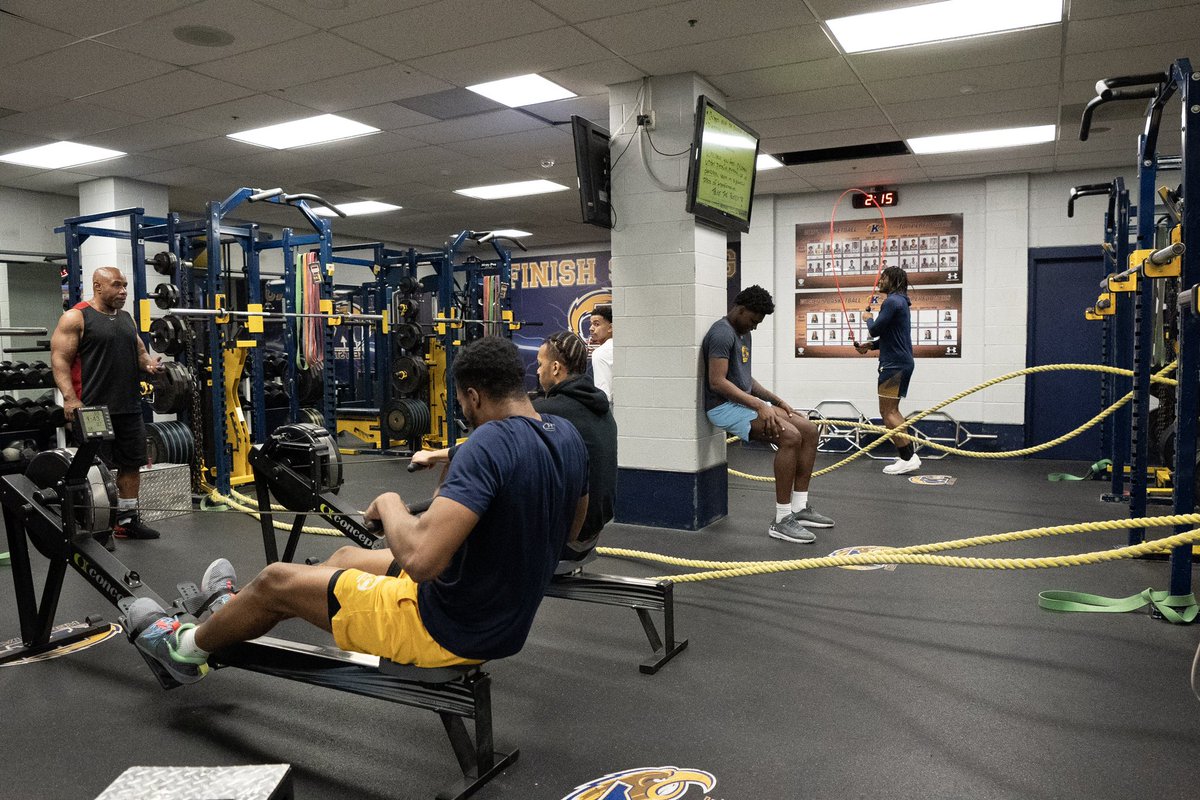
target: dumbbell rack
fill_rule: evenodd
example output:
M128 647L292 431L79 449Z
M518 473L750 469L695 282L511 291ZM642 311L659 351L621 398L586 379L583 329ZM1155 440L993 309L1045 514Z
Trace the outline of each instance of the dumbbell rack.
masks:
M29 390L51 390L51 399L55 384L50 366L42 361L31 363L0 361L0 445L15 442L33 442L35 451L49 448L55 429L62 424L61 408L52 399L48 402L38 402L29 397L15 398L13 394ZM0 336L47 336L46 328L0 328ZM10 461L0 461L0 475L23 471L25 463L23 458ZM50 341L46 340L34 347L10 348L9 353L48 353ZM15 449L25 450L24 446Z

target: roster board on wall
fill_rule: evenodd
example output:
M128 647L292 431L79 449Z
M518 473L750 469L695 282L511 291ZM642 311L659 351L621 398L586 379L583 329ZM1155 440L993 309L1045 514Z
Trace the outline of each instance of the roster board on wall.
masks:
M855 341L862 343L870 340L863 317L872 292L861 289L843 292L841 296L835 291L815 291L796 294L795 328L795 357L875 358L877 353L859 354L853 346ZM915 358L960 357L962 344L961 329L962 289L954 288L909 291L913 354ZM878 312L878 303L872 311Z
M796 232L795 276L797 289L825 289L873 286L877 274L883 267L898 266L906 269L910 286L958 284L962 283L962 214L947 214L888 218L886 240L883 233L884 223L877 218L834 223L832 235L828 223L797 224Z
M880 270L894 266L902 267L908 276L914 358L961 357L962 340L962 284L963 221L960 213L888 218L885 238L881 219L865 219L834 223L831 237L829 222L796 225L795 278L796 284L795 357L875 357L858 354L852 343L870 341L862 318Z

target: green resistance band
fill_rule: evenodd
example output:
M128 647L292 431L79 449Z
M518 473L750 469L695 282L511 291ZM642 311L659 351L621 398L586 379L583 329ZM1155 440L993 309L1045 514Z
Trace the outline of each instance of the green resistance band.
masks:
M1068 473L1052 473L1047 476L1049 481L1079 481L1095 479L1102 475L1106 469L1112 465L1110 459L1103 459L1093 464L1083 476L1075 476Z
M1150 604L1168 621L1178 624L1191 623L1196 619L1200 611L1194 594L1180 595L1171 595L1166 591L1156 591L1148 588L1140 593L1124 598L1112 598L1077 592L1052 590L1039 593L1038 606L1049 611L1070 612L1120 613L1138 610Z
M5 566L10 564L11 562L10 554L7 552L3 552L5 553L0 553L0 566Z

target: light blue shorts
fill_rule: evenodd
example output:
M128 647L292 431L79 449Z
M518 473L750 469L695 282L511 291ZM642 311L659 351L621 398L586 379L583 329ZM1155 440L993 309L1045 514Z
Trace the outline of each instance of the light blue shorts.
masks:
M758 417L758 411L734 402L726 402L706 412L709 420L718 427L740 438L744 441L749 441L750 435L751 422Z

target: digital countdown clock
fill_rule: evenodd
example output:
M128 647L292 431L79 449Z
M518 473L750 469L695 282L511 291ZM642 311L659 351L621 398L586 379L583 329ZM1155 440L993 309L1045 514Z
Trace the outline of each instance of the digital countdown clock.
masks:
M881 207L894 207L898 205L899 197L898 189L877 189L870 192L863 193L855 192L852 196L852 207L858 209Z

